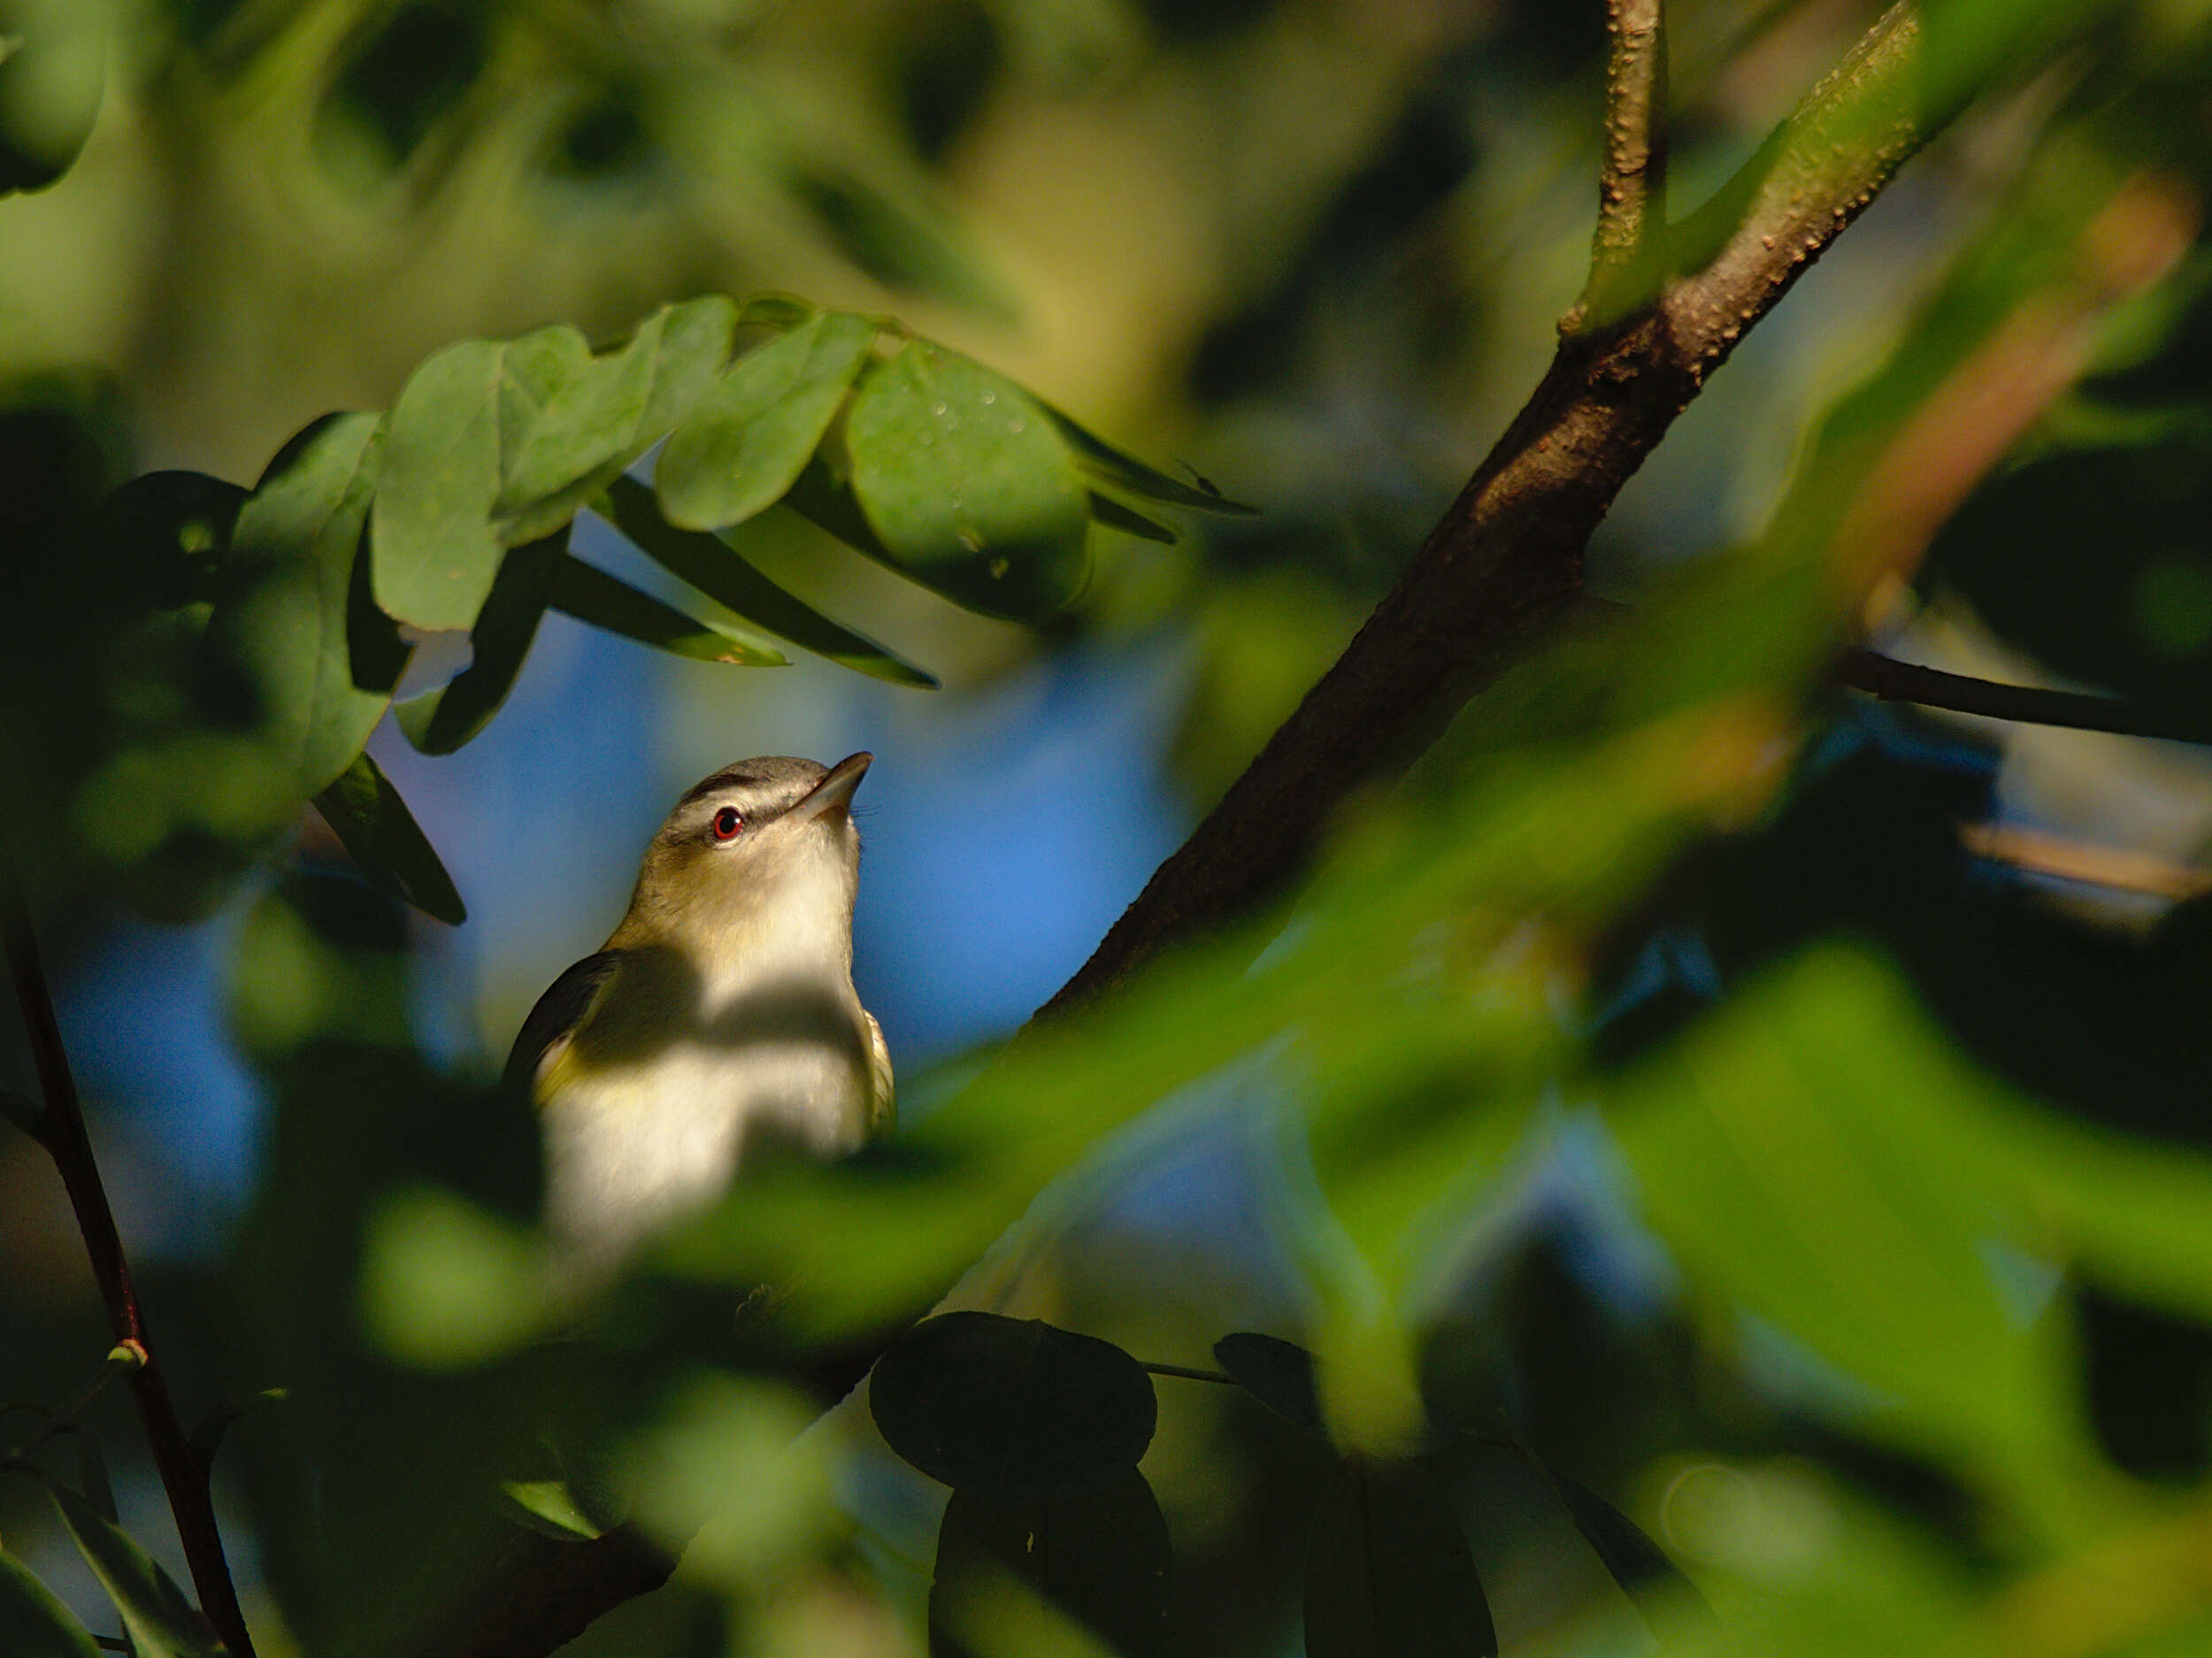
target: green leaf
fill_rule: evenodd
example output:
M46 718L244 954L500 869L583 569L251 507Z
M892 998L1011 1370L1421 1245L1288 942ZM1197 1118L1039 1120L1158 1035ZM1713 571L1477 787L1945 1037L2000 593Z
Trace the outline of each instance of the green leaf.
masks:
M678 656L703 661L753 666L785 665L789 659L765 641L727 626L695 618L572 556L564 555L555 575L551 607L588 624Z
M99 1658L100 1649L58 1599L17 1558L0 1549L0 1651L13 1658Z
M208 643L211 656L239 674L257 704L263 733L303 796L323 789L346 768L381 717L409 653L388 620L370 603L358 554L379 472L380 422L373 414L342 414L316 422L285 447L241 508L231 537L222 598L210 623Z
M0 59L0 194L42 189L60 178L74 163L96 120L103 102L111 24L111 7L102 0L12 0L0 15L9 49Z
M1227 498L1210 487L1201 488L1187 485L1106 442L1056 408L1043 403L1042 410L1075 454L1077 464L1086 473L1144 498L1195 510L1233 514L1256 514L1258 508Z
M1498 1646L1490 1613L1459 1518L1435 1480L1417 1465L1354 1453L1316 1516L1305 1566L1303 1601L1306 1658L1496 1658Z
M1211 1349L1218 1363L1238 1384L1269 1409L1295 1426L1326 1437L1327 1428L1320 1403L1313 1355L1302 1346L1256 1332L1236 1332L1218 1339Z
M587 352L574 330L547 330L512 342L465 342L438 352L416 369L390 412L381 477L373 516L373 593L379 608L400 621L438 632L468 626L481 609L498 569L503 544L490 518L502 486L502 426L532 418L565 375L579 372Z
M1087 575L1088 499L1071 457L1044 411L1012 381L957 354L917 340L887 362L874 364L863 379L845 422L852 490L887 559L910 577L968 608L990 615L1029 620L1056 611L1074 598Z
M1699 1616L1706 1626L1715 1623L1709 1607L1697 1589L1653 1539L1621 1511L1587 1488L1540 1462L1536 1462L1578 1529L1616 1582L1642 1612L1656 1635L1670 1628L1686 1608Z
M738 361L678 426L657 464L655 482L663 510L671 524L710 531L742 521L768 507L787 491L820 442L872 349L876 325L858 317L827 311L764 343Z
M1140 1470L1127 1467L1095 1491L1042 1502L1002 1502L956 1490L941 1521L929 1604L929 1641L932 1658L964 1658L972 1653L1005 1650L1008 1620L995 1590L1010 1581L1024 1585L1124 1658L1149 1658L1164 1649L1171 1549L1168 1530L1149 1487Z
M226 1649L169 1575L117 1526L102 1517L84 1499L63 1486L50 1484L49 1490L75 1544L116 1607L141 1658L219 1658Z
M531 414L516 397L503 405L503 430L514 420L513 435L503 435L502 485L494 509L496 533L510 545L538 541L565 525L616 475L684 418L712 385L727 357L738 313L733 301L717 295L664 307L648 317L621 349L577 365Z
M564 1542L587 1540L602 1535L602 1531L579 1508L565 1482L555 1479L534 1481L502 1480L499 1489L507 1500L504 1506L511 1517L531 1529Z
M449 1191L412 1186L384 1195L369 1219L363 1246L359 1301L363 1323L380 1349L426 1370L462 1369L495 1358L538 1335L557 1310L548 1293L541 1248L531 1232Z
M935 678L879 645L825 617L777 585L744 559L726 538L677 527L665 520L649 487L625 475L611 480L604 496L603 513L618 530L671 572L738 615L805 649L861 672L895 683L935 687Z
M964 1310L931 1318L910 1329L891 1345L872 1372L869 1398L875 1422L892 1448L918 1470L957 1489L1002 1501L1032 1502L1097 1488L1141 1458L1156 1426L1156 1403L1150 1379L1133 1358L1112 1344L1033 1321Z
M1094 490L1088 492L1087 500L1091 517L1099 524L1131 535L1164 544L1174 544L1179 538L1173 529L1134 510L1119 501Z
M396 722L411 743L420 751L431 755L450 754L478 734L503 703L517 679L552 595L561 560L565 557L571 526L564 522L546 539L509 550L471 633L473 655L471 665L443 687L408 699L395 710Z
M372 884L440 920L457 925L466 920L465 908L447 871L396 790L365 751L337 779L314 797L315 807Z

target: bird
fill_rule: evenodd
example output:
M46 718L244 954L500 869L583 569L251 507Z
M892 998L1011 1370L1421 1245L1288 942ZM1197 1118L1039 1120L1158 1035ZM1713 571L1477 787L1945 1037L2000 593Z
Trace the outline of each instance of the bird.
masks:
M849 803L873 756L861 751L831 766L789 756L736 761L701 780L680 798L648 845L627 910L602 948L567 968L542 994L522 1025L505 1071L508 1084L536 1105L544 1147L546 1226L555 1280L574 1290L603 1283L655 1232L717 1200L766 1144L780 1141L822 1159L850 1153L893 1125L896 1101L889 1053L878 1022L861 1003L850 977L860 846Z

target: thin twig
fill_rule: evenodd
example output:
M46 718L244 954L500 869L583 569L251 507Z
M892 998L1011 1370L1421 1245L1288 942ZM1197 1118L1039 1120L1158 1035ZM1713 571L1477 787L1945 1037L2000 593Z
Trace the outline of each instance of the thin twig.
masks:
M1582 297L1561 326L1571 333L1605 326L1638 305L1656 297L1666 264L1667 65L1663 0L1608 0L1609 54L1603 158L1589 276Z
M43 1095L42 1140L64 1182L118 1345L130 1344L147 1355L130 1378L134 1397L205 1616L234 1658L252 1658L253 1648L227 1562L207 1483L187 1439L148 1334L119 1233L97 1167L19 879L12 869L0 872L0 931Z
M1878 698L2013 722L2200 744L2212 744L2212 720L2185 712L2155 708L2113 697L1993 682L1902 662L1863 649L1847 649L1839 656L1833 676L1840 683Z

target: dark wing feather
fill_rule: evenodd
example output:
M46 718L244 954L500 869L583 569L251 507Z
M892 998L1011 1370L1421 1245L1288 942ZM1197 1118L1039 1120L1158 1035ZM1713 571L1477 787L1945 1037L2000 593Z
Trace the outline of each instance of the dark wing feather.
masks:
M504 1085L534 1095L535 1083L547 1057L573 1035L621 964L625 951L603 949L577 962L564 971L541 995L521 1026L504 1071Z

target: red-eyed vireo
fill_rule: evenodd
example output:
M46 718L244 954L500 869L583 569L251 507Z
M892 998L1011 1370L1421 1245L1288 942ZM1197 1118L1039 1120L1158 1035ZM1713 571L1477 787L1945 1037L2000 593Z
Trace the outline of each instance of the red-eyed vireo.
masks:
M892 1068L878 1022L861 1006L851 979L851 933L860 846L848 806L872 757L860 752L827 769L811 760L778 756L741 760L698 783L678 802L648 847L628 910L603 948L570 967L543 994L524 1024L508 1065L511 1084L527 1087L541 1112L546 1155L546 1213L557 1274L575 1286L603 1278L644 1235L719 1196L761 1140L781 1140L822 1157L851 1151L892 1120Z

